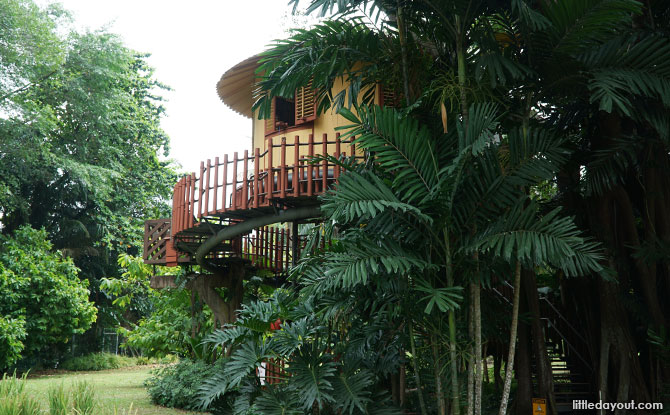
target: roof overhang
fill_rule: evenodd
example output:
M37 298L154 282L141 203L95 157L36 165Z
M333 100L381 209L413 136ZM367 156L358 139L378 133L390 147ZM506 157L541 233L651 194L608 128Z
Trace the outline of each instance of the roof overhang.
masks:
M237 64L225 72L217 84L217 92L221 100L234 111L248 118L252 118L253 88L257 77L255 72L259 65L260 56L255 55Z

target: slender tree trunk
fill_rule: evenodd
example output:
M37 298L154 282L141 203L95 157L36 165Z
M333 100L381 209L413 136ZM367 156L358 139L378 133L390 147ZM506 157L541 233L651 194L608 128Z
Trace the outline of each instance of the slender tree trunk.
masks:
M475 369L475 384L474 386L475 403L474 415L481 415L482 405L482 385L483 377L482 373L483 369L482 364L482 342L481 309L481 297L480 282L476 281L473 286L474 312L475 347L474 359L476 364Z
M529 332L529 327L525 322L520 322L518 328L518 352L515 357L516 365L514 370L517 380L517 385L514 412L519 415L527 415L532 413L532 402L533 392L531 378L531 362L530 358L531 354Z
M412 356L412 361L414 372L415 381L417 388L417 393L419 401L421 413L423 415L427 415L427 412L424 400L420 377L419 370L417 363L417 356L414 337L413 327L413 323L410 322L409 328L410 344Z
M451 415L460 415L460 390L458 380L458 368L456 330L455 314L454 310L450 310L448 314L449 344L451 395ZM444 234L446 265L446 269L447 287L454 287L454 282L449 236L448 230L445 227Z
M470 298L468 302L469 306L468 319L468 336L470 340L469 351L470 359L468 364L467 391L467 406L466 415L474 415L474 400L475 402L474 391L475 375L474 344L472 340L474 337L474 298L473 285L471 282L469 289Z
M439 356L439 352L435 334L431 335L431 346L433 357L434 373L437 399L438 415L446 415L446 404L442 388L441 373L441 360Z
M402 74L403 76L403 87L406 105L409 106L411 102L409 92L409 77L408 73L407 50L407 42L405 30L405 26L403 9L401 5L401 1L397 0L397 24L399 39L401 47Z
M513 373L514 362L518 323L518 316L520 296L521 266L520 261L517 261L514 280L514 294L512 316L512 320L510 330L510 337L508 357L502 396L499 411L499 415L505 415L507 412L507 408L509 399Z

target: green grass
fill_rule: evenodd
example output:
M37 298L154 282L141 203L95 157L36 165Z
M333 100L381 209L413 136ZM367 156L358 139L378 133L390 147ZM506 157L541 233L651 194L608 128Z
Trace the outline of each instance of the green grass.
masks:
M68 388L77 383L83 381L89 382L95 390L96 397L105 410L117 407L120 413L130 408L132 403L133 415L137 410L137 415L203 415L203 413L186 411L158 406L152 404L143 383L150 375L152 368L144 366L92 372L79 372L33 377L28 378L25 386L26 392L40 402L45 413L48 408L48 390L58 387L62 383Z

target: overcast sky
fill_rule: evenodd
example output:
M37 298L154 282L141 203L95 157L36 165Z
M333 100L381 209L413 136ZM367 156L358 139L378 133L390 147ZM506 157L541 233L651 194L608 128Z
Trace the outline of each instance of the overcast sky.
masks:
M289 25L284 17L290 15L288 0L194 0L189 2L158 0L59 0L64 7L72 12L78 27L96 29L106 24L109 31L120 35L128 46L141 52L152 53L149 62L155 69L156 78L175 90L165 94L167 115L161 123L171 140L171 157L179 162L186 171L197 171L201 160L243 150L249 146L251 133L251 121L232 111L220 101L216 92L216 83L225 71L239 62L261 51L271 40L282 37Z

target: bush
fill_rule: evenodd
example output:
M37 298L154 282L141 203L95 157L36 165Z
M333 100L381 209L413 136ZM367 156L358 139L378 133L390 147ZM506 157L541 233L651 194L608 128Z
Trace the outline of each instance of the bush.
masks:
M108 353L96 353L65 360L59 367L65 370L76 371L95 371L111 369L115 369L137 365L137 360L131 357L121 356Z
M65 388L63 383L59 384L61 385L51 387L48 391L49 415L68 415L70 411L71 403L71 399L69 394Z
M40 403L28 395L25 391L25 375L21 378L17 378L15 374L8 377L5 373L0 381L0 415L41 415Z
M190 410L201 410L198 397L198 390L204 380L212 376L216 371L221 370L220 364L208 364L201 361L194 361L186 359L176 364L160 368L153 372L153 376L145 382L149 392L152 402L160 406L179 408Z
M79 271L71 258L66 258L61 254L53 251L45 230L35 230L28 227L21 227L11 235L0 235L0 316L4 316L0 325L1 338L5 338L0 346L0 370L11 365L19 358L30 358L55 350L70 339L73 334L85 332L96 319L97 308L89 299L88 281L80 279L78 275Z

